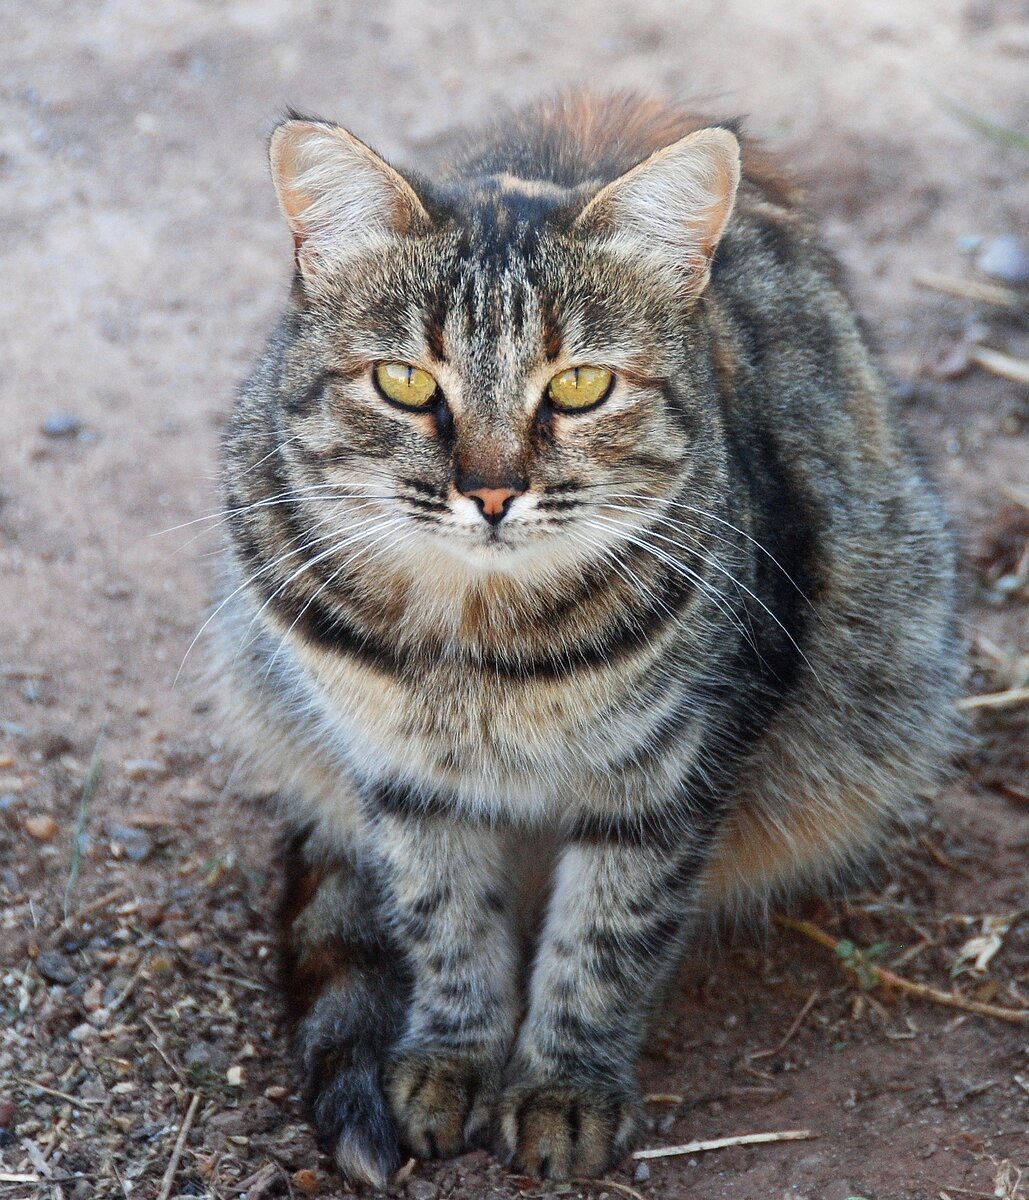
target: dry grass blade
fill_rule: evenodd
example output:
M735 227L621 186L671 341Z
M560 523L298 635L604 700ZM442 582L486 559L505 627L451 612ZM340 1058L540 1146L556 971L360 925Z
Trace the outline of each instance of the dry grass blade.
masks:
M875 983L885 984L902 992L940 1005L995 1018L1014 1024L1029 1026L1029 1010L1018 1010L968 999L958 993L948 992L906 979L881 966L866 964L867 970ZM838 955L841 942L810 922L776 915L773 920L780 926L797 932Z
M80 872L83 852L83 844L91 801L100 779L103 766L101 749L106 732L106 724L98 735L81 792L79 807L74 834L72 856L64 896L64 919L68 918L72 893L78 881Z
M157 1200L168 1200L171 1192L180 1159L200 1102L200 1092L194 1092L179 1132L173 1151L163 1178Z
M21 1137L21 1143L33 1166L40 1176L50 1179L53 1173L43 1153L32 1139L28 1137Z
M679 1156L736 1146L812 1139L819 1135L809 1130L788 1130L766 1133L748 1134L694 1142L676 1146L635 1151L631 1157L637 1160Z

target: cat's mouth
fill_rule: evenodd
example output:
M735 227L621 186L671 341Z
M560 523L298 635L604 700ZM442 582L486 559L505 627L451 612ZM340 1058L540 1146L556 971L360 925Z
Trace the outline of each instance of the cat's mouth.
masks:
M468 565L495 568L501 564L513 565L535 555L545 554L554 532L551 528L543 528L535 522L518 520L512 521L506 519L493 525L483 521L474 526L462 523L456 526L442 522L433 532L450 553Z

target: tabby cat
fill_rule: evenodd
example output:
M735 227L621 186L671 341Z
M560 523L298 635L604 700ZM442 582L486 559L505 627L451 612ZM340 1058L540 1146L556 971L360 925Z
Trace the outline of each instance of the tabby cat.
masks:
M951 740L955 672L952 553L940 511L899 433L892 403L830 258L787 182L727 123L709 123L652 99L572 94L536 106L467 141L435 178L399 172L337 124L290 117L269 144L274 185L295 245L295 275L287 310L237 403L224 440L224 494L232 533L218 644L230 717L263 769L277 772L287 827L284 986L311 1115L346 1178L382 1187L405 1154L450 1156L485 1136L518 1171L554 1178L600 1173L628 1149L640 1103L636 1069L649 1016L703 920L847 873L937 779Z

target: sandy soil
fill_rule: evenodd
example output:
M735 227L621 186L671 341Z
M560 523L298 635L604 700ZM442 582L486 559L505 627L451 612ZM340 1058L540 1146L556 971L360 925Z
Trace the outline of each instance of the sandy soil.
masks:
M291 251L266 176L262 135L284 104L339 117L389 155L419 161L447 127L571 81L650 87L704 97L710 110L749 114L749 124L794 162L805 179L964 533L971 693L1026 683L1026 390L976 369L951 379L967 331L1025 357L1025 320L915 287L918 271L975 274L959 239L1024 231L1029 199L1025 142L970 123L955 103L1008 130L1029 129L1029 8L1023 0L814 1L534 1L518 6L391 0L375 5L303 0L9 1L3 7L0 143L3 284L0 290L0 1086L0 1197L156 1197L191 1096L200 1096L167 1196L332 1195L340 1190L302 1125L274 1003L268 921L275 893L274 834L251 786L239 786L195 684L204 660L195 650L172 685L210 597L214 522L161 532L213 512L217 428L287 289ZM483 1155L415 1169L396 1189L411 1198L581 1194L832 1200L1016 1195L1015 1170L1029 1157L1026 1028L860 989L830 953L776 928L762 936L743 931L692 963L647 1061L651 1146L757 1131L810 1128L819 1139L622 1166L607 1182L550 1189L506 1176ZM959 949L989 916L1026 910L1027 814L1024 707L980 710L975 742L923 828L867 893L807 912L822 926L908 974L948 990ZM963 994L1024 1011L1029 991L1027 921L1014 921L984 973L955 979ZM802 1025L780 1045L810 999Z

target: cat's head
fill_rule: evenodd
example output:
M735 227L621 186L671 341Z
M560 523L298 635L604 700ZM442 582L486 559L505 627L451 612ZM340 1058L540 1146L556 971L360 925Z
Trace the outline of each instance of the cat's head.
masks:
M661 497L680 484L709 420L710 367L700 326L690 316L709 279L711 260L730 215L739 178L739 148L733 133L719 127L693 132L612 181L591 180L572 188L500 173L437 183L405 177L341 127L294 118L279 126L271 139L271 164L279 200L294 238L297 270L280 383L282 430L305 465L305 485L358 496L408 526L466 562L501 570L530 556L570 555L618 540L605 523L635 495Z

